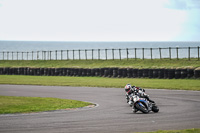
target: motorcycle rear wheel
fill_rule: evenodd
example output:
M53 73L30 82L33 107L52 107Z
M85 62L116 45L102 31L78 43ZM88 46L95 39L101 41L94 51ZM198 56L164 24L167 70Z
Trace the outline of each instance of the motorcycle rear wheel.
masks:
M159 110L160 109L156 106L153 106L152 109L153 112L157 113Z

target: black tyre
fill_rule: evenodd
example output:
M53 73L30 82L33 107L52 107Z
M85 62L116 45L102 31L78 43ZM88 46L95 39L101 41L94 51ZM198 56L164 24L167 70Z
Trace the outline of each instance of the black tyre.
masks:
M159 110L160 109L156 106L153 106L152 109L153 112L157 113Z
M144 113L149 113L148 109L145 107L140 106L138 103L135 105L137 109Z

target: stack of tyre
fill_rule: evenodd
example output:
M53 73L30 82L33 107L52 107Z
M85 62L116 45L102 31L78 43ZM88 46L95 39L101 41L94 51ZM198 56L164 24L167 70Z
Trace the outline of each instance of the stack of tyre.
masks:
M0 75L26 75L45 76L97 76L102 77L121 78L151 78L170 79L175 79L196 78L200 78L200 67L198 68L173 68L169 69L163 68L147 69L127 68L34 68L22 67L18 68L2 67L0 69Z

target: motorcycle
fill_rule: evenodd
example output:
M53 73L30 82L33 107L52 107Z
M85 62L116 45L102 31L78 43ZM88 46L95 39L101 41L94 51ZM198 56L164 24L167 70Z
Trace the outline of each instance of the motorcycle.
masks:
M155 105L157 104L148 101L146 98L141 98L137 95L132 95L132 96L131 100L133 101L132 105L133 109L133 112L136 113L137 111L141 111L143 113L149 113L151 111L155 112L156 114L159 110L158 106Z

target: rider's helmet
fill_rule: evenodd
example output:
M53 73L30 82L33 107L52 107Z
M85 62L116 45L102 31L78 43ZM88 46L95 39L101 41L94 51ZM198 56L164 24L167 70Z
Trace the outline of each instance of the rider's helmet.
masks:
M131 88L131 84L127 84L125 87L125 91L127 92L131 90L132 86Z

